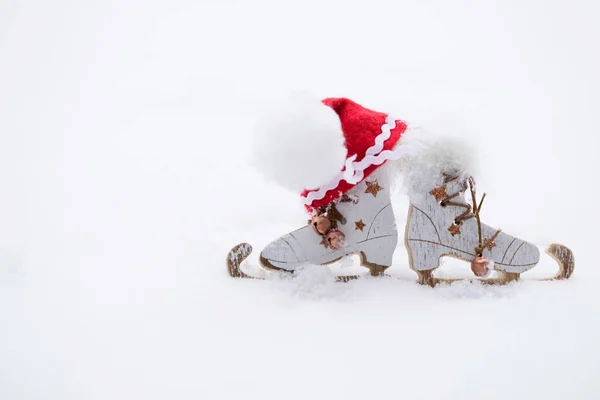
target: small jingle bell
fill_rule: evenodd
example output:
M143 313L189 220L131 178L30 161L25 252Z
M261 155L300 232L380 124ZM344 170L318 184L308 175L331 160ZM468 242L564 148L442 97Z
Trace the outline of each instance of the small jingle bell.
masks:
M489 271L489 261L486 259L478 255L471 263L471 268L473 272L476 276L481 277L485 276Z
M331 227L331 222L327 217L323 216L316 216L312 219L311 223L316 232L320 235L325 235L330 231Z
M330 247L335 250L339 250L345 246L345 234L339 231L335 230L334 231L330 231L327 235L327 240L329 247Z

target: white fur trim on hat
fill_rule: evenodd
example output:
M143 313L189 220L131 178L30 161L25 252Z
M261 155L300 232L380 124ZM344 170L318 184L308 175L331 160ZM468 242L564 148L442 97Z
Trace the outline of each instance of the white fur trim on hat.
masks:
M266 178L282 187L298 193L305 189L315 188L339 174L343 167L347 152L344 142L344 137L339 118L335 111L317 99L303 94L293 94L283 101L273 105L265 119L259 123L254 132L252 146L252 163Z

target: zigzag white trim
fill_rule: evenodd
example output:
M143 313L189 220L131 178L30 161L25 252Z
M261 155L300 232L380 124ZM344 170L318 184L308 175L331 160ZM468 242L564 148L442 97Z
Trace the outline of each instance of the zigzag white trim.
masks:
M369 148L366 152L366 156L371 155L375 155L381 152L383 148L385 141L391 137L391 132L396 126L396 119L389 115L388 115L385 122L381 128L381 132L375 139L375 144Z
M380 165L387 160L399 160L404 154L403 148L398 146L392 150L387 150L383 151L384 142L391 137L391 132L396 126L396 119L388 115L385 122L381 128L381 132L375 139L375 143L367 150L364 158L358 162L353 161L357 158L356 154L346 159L345 164L346 170L341 172L327 184L314 191L309 192L302 202L306 205L310 205L313 201L322 199L328 191L336 188L343 179L353 185L359 183L364 177L364 170L373 165Z

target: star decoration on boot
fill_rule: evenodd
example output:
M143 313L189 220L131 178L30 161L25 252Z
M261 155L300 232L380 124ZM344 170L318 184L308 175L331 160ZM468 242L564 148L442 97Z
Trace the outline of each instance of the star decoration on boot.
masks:
M360 220L355 222L356 228L355 226L355 230L358 230L363 231L363 228L366 226L362 220L362 219Z
M429 192L429 194L433 195L438 202L447 196L446 188L444 187L436 187Z
M461 233L459 225L453 224L448 229L449 232L454 236Z
M377 179L376 181L372 182L366 181L367 188L365 191L365 193L369 193L376 197L378 192L383 189L378 183Z

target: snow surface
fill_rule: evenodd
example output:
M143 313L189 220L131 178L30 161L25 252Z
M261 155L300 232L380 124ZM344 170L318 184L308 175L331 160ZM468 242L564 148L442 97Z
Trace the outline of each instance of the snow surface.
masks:
M0 364L0 400L191 399L596 399L600 391L598 262L598 111L600 104L598 3L593 1L385 1L358 2L338 0L274 1L67 1L0 2ZM576 274L566 282L534 282L531 278L551 274L555 265L548 255L518 283L503 288L461 284L433 289L417 286L401 245L390 273L405 279L334 284L327 269L310 269L293 280L246 281L229 279L224 266L228 249L245 240L256 248L247 267L255 269L257 252L270 241L306 222L298 197L265 181L249 164L250 130L255 118L273 98L294 89L320 96L343 96L431 128L460 132L479 156L478 190L488 194L482 212L486 222L544 247L554 241L570 246L576 257ZM467 265L447 260L439 274L469 276ZM406 200L400 195L394 202L400 226L405 222ZM353 271L355 267L341 265L335 269Z

